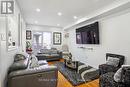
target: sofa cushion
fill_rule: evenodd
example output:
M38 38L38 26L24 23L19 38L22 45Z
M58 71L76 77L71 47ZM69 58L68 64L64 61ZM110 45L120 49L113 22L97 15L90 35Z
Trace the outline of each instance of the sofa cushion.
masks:
M106 64L109 65L111 65L117 67L119 64L119 58L108 57Z
M59 52L56 50L51 50L53 49L50 50L51 54L57 54Z
M29 59L28 58L18 61L14 62L11 66L9 71L13 71L22 69L26 69L28 67Z
M50 50L48 49L41 49L40 52L44 54L49 54L50 52Z
M60 55L58 54L51 54L51 56L59 57L58 56Z

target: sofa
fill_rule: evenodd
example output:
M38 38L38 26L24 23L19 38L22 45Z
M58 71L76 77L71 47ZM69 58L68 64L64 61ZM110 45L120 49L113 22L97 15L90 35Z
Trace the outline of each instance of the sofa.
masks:
M101 75L99 79L99 81L100 87L130 87L130 67L123 67L122 70L120 80L119 82L115 81L114 78L115 72L109 72ZM118 76L118 78L119 78L119 77Z
M39 60L45 60L49 61L60 60L62 57L62 52L57 50L56 48L53 48L49 49L40 49L40 50L36 55L36 56L38 59Z
M100 75L99 82L100 87L130 87L130 65L122 65L124 64L125 56L117 54L107 53L106 56L106 63L104 64L99 65L99 71Z
M105 64L107 63L99 65L99 73L100 75L104 74L108 72L116 72L124 63L125 56L117 54L107 53L106 54L106 61L109 57L114 58L118 58L119 60L119 64L116 66Z
M51 66L44 62L42 64L42 61L38 61L39 65L38 63L39 66L34 67L30 67L32 63L31 64L31 59L32 59L30 55L30 57L28 56L29 57L25 56L27 57L23 56L23 57L21 56L20 58L16 58L19 56L15 56L14 62L13 63L10 67L8 72L8 76L7 87L57 87L57 80L58 74L58 70L56 66ZM16 55L20 55L22 54L18 54Z

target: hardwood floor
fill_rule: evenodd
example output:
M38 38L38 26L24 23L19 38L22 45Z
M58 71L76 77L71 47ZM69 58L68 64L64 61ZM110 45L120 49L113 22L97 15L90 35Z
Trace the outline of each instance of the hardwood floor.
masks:
M58 73L58 86L56 87L99 87L99 80L97 79L93 81L83 84L76 86L71 85L71 84L59 71ZM56 63L54 62L49 62L50 65ZM64 60L59 60L62 61Z
M99 80L98 79L91 82L90 82L83 84L82 84L78 86L72 86L70 82L59 72L58 73L58 86L56 87L99 87Z

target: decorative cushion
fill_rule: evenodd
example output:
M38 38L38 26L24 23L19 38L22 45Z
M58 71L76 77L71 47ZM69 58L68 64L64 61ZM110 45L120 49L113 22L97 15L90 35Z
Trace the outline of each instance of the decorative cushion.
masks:
M119 58L108 57L106 64L109 65L111 65L117 67L119 64Z
M122 74L122 68L121 69L120 67L114 75L114 80L117 82L122 82L121 76Z
M38 67L39 65L37 57L34 55L32 55L31 63L30 64L30 68Z
M57 48L52 47L51 50L57 50Z
M55 57L60 55L58 54L51 54L51 56L55 56Z

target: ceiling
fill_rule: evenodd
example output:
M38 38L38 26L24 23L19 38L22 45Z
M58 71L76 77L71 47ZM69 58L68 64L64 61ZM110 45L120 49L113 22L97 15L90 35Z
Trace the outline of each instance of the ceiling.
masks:
M82 18L95 11L99 9L103 8L108 5L113 3L113 2L117 0L17 0L20 7L22 11L24 17L27 24L44 25L48 26L65 27L74 22L75 22L81 18ZM62 14L61 16L57 15L58 12L61 12ZM37 12L36 9L39 8L40 10L40 12ZM73 16L77 16L77 19L74 19Z

